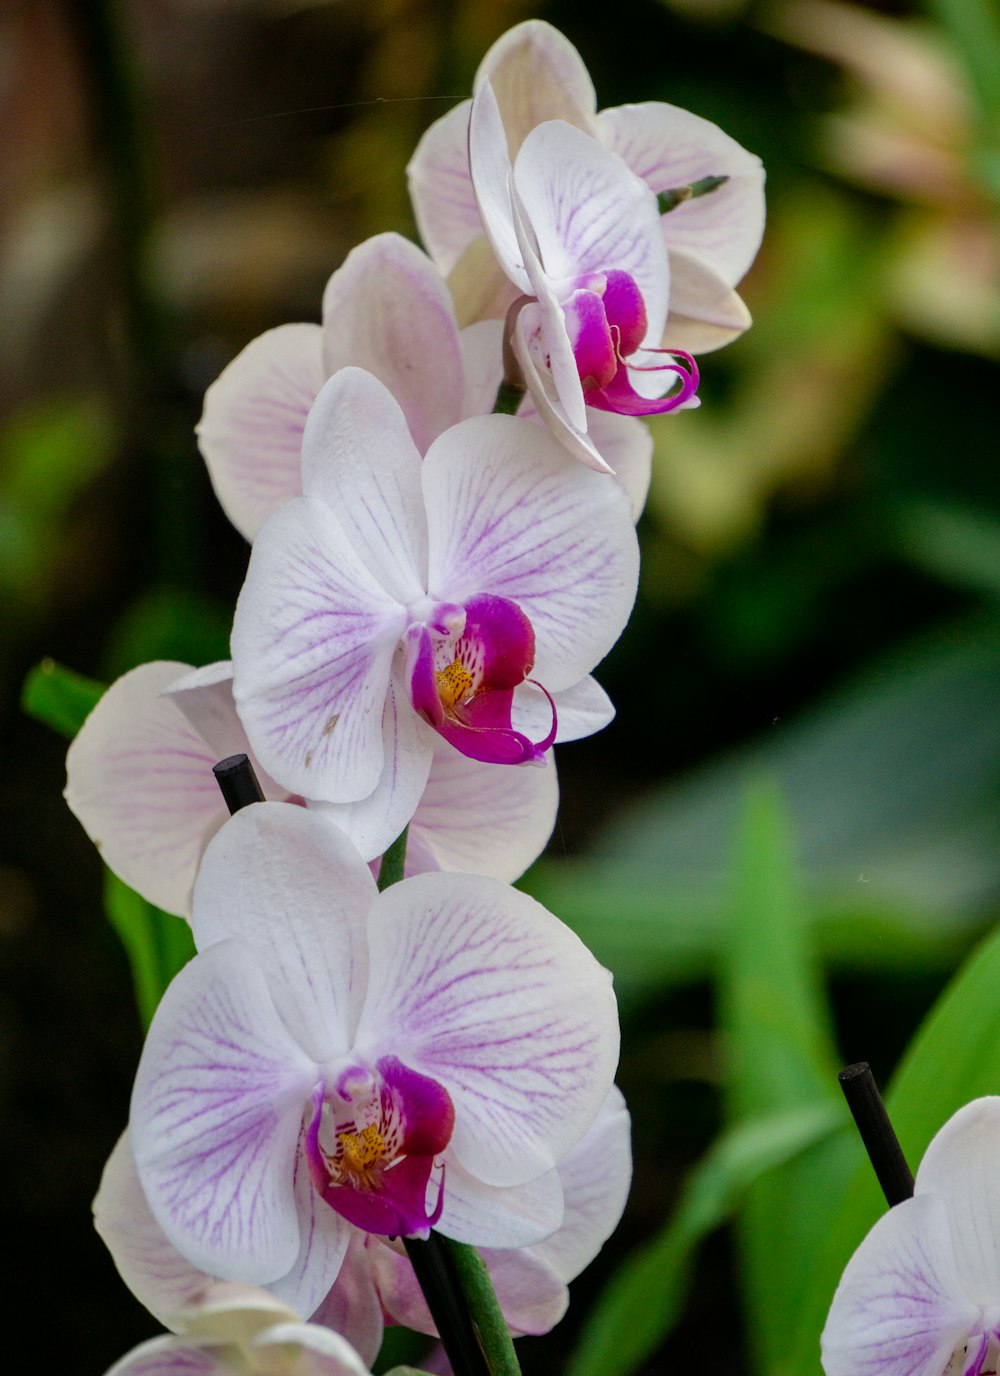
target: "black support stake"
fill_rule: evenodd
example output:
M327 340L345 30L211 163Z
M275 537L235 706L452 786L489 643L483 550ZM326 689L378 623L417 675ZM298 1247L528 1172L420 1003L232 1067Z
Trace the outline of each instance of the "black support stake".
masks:
M231 814L234 814L249 804L264 801L264 795L252 765L244 752L226 758L213 765L214 775Z
M850 1065L839 1072L838 1079L879 1182L890 1208L913 1196L914 1179L893 1128L868 1063L864 1062Z

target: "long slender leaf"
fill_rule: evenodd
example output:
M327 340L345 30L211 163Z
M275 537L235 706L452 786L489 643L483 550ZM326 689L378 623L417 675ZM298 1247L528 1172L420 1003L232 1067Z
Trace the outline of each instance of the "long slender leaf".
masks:
M681 1311L696 1248L703 1238L728 1220L753 1182L829 1135L843 1120L834 1105L822 1104L747 1121L724 1132L689 1177L677 1210L660 1235L627 1262L605 1291L590 1314L569 1367L569 1376L629 1376L659 1345L672 1329Z
M190 927L182 919L165 913L142 898L108 870L105 885L105 906L109 920L122 941L129 959L140 1017L144 1028L148 1026L163 993L173 976L195 953Z
M104 685L70 670L50 659L45 659L27 674L22 690L21 705L26 714L47 725L68 739L73 739L86 718L105 690Z

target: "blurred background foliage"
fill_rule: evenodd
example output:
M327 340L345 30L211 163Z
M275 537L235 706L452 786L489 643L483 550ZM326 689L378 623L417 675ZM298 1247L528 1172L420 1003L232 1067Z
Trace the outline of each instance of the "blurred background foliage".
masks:
M45 1335L47 1361L97 1373L155 1327L121 1287L89 1223L89 1200L124 1119L142 1032L127 962L139 973L141 1018L186 944L119 885L106 901L125 948L104 921L101 862L61 802L65 740L19 710L24 675L48 655L84 677L33 676L32 709L68 733L99 683L153 657L201 663L223 656L247 550L217 509L192 434L204 389L250 337L287 320L318 318L323 283L357 241L387 228L413 235L403 170L422 128L466 94L480 55L513 22L546 17L580 48L603 104L668 99L715 121L766 161L770 228L744 291L757 323L736 345L703 360L702 410L658 419L640 599L630 628L600 672L620 712L604 735L563 749L561 819L548 853L526 882L615 970L625 1027L621 1083L635 1114L636 1184L623 1227L575 1289L570 1317L553 1337L523 1343L526 1371L650 1372L713 1358L740 1373L816 1373L818 1334L839 1269L879 1206L834 1086L837 1065L867 1058L885 1083L911 1161L959 1102L1000 1088L1000 949L988 933L1000 910L1000 487L997 412L1000 347L1000 20L991 0L894 0L863 6L824 0L621 0L614 6L401 0L6 0L0 14L0 673L5 731L0 922L4 1225L18 1263L11 1312L60 1315Z

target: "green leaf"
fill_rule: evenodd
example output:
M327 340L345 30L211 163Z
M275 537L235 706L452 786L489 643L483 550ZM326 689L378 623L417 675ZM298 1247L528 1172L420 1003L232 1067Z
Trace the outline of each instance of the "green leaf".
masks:
M173 977L195 953L190 927L183 919L166 913L149 903L108 870L105 879L105 906L108 918L122 941L130 963L140 1018L144 1028L148 1026L165 989Z
M977 99L987 124L995 135L1000 133L1000 17L995 0L931 0L930 9L945 29L966 69L970 86Z
M835 1079L839 1065L829 1016L803 919L784 808L777 788L760 782L749 790L737 852L735 891L720 972L721 1024L727 1049L726 1090L728 1118L733 1124L783 1112L827 1110L840 1123L848 1116ZM846 1176L841 1141L834 1138L757 1181L748 1192L738 1220L746 1306L758 1369L770 1373L783 1370L789 1324L794 1322L808 1273L808 1260L829 1226L829 1200Z
M87 716L105 691L105 685L67 669L50 659L45 659L27 674L22 690L21 705L26 714L50 727L68 739L75 737Z
M669 1334L681 1312L696 1247L705 1236L728 1220L750 1186L767 1172L787 1162L834 1131L843 1118L833 1105L823 1104L749 1120L725 1131L690 1175L675 1213L659 1236L631 1258L613 1279L590 1313L569 1368L569 1376L626 1376L640 1366Z
M934 503L914 503L903 507L897 521L898 539L903 553L913 561L949 583L1000 599L1000 524L994 516L981 511Z
M918 1031L894 1077L886 1101L890 1116L911 1167L915 1170L932 1136L960 1106L983 1094L995 1094L1000 1086L1000 934L998 930L980 945L946 989ZM858 1139L854 1149L855 1171L848 1189L832 1217L829 1235L811 1260L810 1273L797 1322L789 1332L790 1369L804 1376L819 1376L819 1337L837 1284L846 1262L886 1206Z

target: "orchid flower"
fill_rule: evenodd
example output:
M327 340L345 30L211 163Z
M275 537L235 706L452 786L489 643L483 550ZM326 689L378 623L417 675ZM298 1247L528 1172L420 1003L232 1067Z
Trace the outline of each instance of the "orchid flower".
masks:
M539 762L558 735L558 693L574 691L618 637L634 601L639 556L628 501L618 485L569 462L547 432L514 417L490 416L463 421L435 440L422 461L398 404L372 375L345 368L325 384L309 417L303 441L303 497L282 504L259 531L236 610L232 639L234 701L256 756L283 787L311 798L347 804L370 796L390 759L403 787L429 767L435 732L471 759L508 764ZM387 724L385 707L391 693L400 707ZM539 694L549 709L538 723ZM386 729L396 733L390 749L383 738Z
M528 133L511 167L503 121L489 80L485 80L473 100L469 139L471 174L484 231L505 273L524 295L508 314L512 345L533 400L546 424L576 455L600 471L611 471L587 434L587 406L634 417L662 413L694 402L698 370L689 354L679 362L656 347L663 333L669 296L669 266L655 197L619 156L565 121L547 121ZM679 390L661 394L679 380Z
M142 896L167 912L190 918L192 888L204 848L229 815L211 770L216 761L239 752L250 754L266 799L313 806L344 831L366 860L376 860L409 822L406 874L438 869L470 870L513 883L541 853L554 825L559 796L555 768L512 770L470 760L435 736L427 776L414 775L414 792L397 787L398 771L386 768L371 797L355 804L312 804L278 786L254 759L232 698L231 666L224 662L198 670L182 663L163 661L137 667L112 684L87 719L68 753L65 798L111 869ZM561 737L593 729L594 718L607 717L591 680L573 702L561 694ZM391 694L384 717L383 734L388 752L396 739L397 702Z
M192 925L198 954L172 982L154 1016L140 1062L131 1105L131 1142L140 1188L156 1222L185 1262L211 1276L263 1286L308 1315L331 1289L354 1231L426 1237L431 1227L477 1245L517 1246L542 1240L560 1225L564 1203L556 1164L583 1137L610 1089L618 1052L617 1016L609 975L566 927L529 897L482 876L425 873L378 892L366 865L337 830L304 809L263 802L236 813L209 844L196 882ZM503 1196L518 1186L513 1207Z
M489 80L495 93L510 155L514 160L530 131L546 121L565 121L620 157L671 210L660 216L660 231L669 254L670 302L661 347L698 353L726 344L750 324L749 314L734 289L751 264L760 244L764 223L763 172L760 161L709 121L663 101L632 104L597 112L594 86L578 52L561 33L543 21L531 20L509 29L487 52L475 77L476 93ZM506 289L484 250L483 225L472 185L468 145L471 102L467 100L432 125L423 137L408 168L411 199L422 240L433 259L449 277L462 323L502 314L518 291ZM710 194L695 194L710 185Z
M206 1286L176 1317L181 1333L156 1338L140 1345L111 1368L106 1376L369 1376L368 1367L343 1336L319 1325L303 1323L298 1314L265 1291L254 1287L217 1283Z
M591 1262L621 1218L631 1177L629 1117L620 1092L613 1086L592 1125L556 1166L565 1201L562 1224L545 1240L523 1247L481 1249L507 1323L516 1334L545 1333L563 1316L568 1303L567 1284ZM122 1135L105 1168L94 1206L94 1222L125 1282L139 1300L170 1329L182 1326L191 1298L210 1284L213 1278L186 1261L170 1243L152 1215L138 1179L128 1131ZM436 1330L409 1262L399 1245L379 1236L354 1233L333 1286L310 1319L344 1335L367 1363L373 1361L382 1344L383 1318L435 1336ZM538 1194L533 1187L496 1189L501 1213L511 1214L519 1207L530 1216Z
M822 1338L822 1356L826 1376L942 1376L947 1372L971 1376L996 1369L1000 1331L1000 1097L986 1097L965 1105L941 1128L928 1147L917 1174L913 1197L894 1206L877 1222L849 1262L834 1297Z
M356 247L329 280L323 297L323 325L300 323L276 327L253 341L231 362L207 392L197 435L217 497L230 520L251 542L266 517L283 501L301 494L301 441L307 415L327 378L344 366L362 367L383 382L403 410L413 441L422 454L436 437L463 419L491 412L502 375L502 326L499 321L477 323L460 332L446 285L437 267L414 245L396 234L384 233ZM596 429L593 440L631 497L636 520L641 511L649 484L651 444L645 427L633 419L608 414Z

